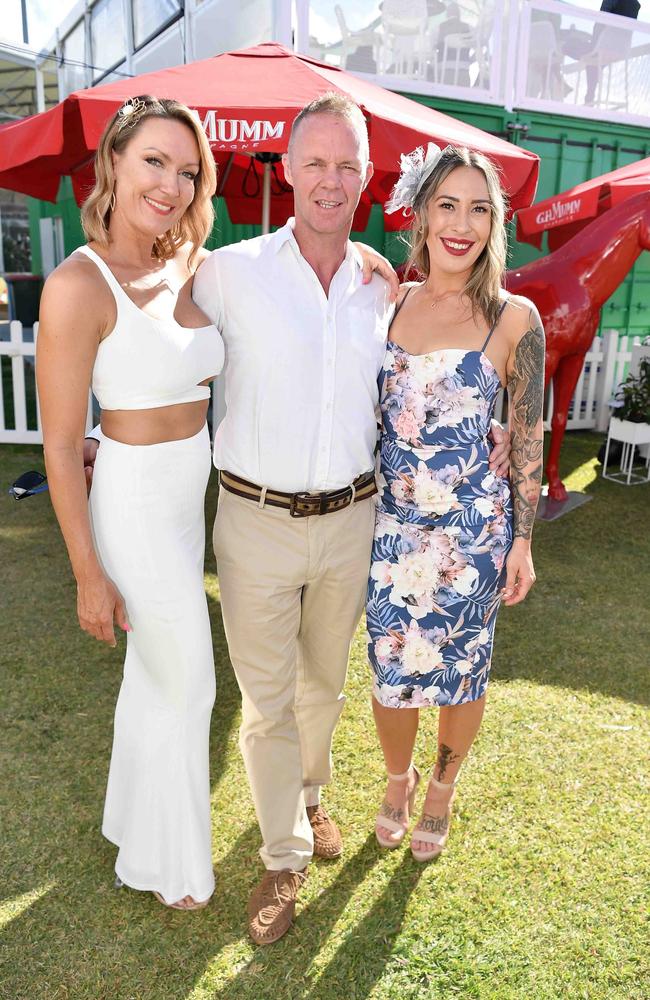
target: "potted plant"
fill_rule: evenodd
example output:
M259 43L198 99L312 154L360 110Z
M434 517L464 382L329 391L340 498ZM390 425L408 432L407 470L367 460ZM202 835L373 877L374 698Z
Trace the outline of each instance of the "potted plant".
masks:
M619 387L611 403L614 412L610 422L602 476L628 483L646 481L646 477L632 474L632 470L636 446L650 445L650 356L644 356L639 363L638 373L628 375L626 379ZM623 443L622 455L620 463L622 473L613 475L606 474L607 462L612 440Z

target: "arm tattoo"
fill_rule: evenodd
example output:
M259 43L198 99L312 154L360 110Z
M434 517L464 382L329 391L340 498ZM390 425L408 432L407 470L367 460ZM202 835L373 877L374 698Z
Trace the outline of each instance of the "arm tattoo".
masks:
M543 446L543 413L545 345L543 329L537 311L531 308L529 328L516 346L513 369L508 380L508 388L510 404L510 426L512 442L511 461L511 477L513 497L514 531L515 537L530 539L541 489Z

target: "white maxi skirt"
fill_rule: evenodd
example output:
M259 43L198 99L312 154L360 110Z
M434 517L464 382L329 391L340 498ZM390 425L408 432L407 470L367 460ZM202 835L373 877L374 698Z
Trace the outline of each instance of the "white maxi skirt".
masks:
M97 553L106 573L123 596L132 631L128 634L124 673L115 713L114 736L102 829L102 833L119 848L115 870L122 882L135 889L158 891L169 904L189 895L199 902L209 897L214 889L211 850L209 762L209 723L215 696L214 660L204 581L204 500L211 462L209 435L206 427L189 439L144 446L126 445L104 437L97 455L90 498L90 514Z

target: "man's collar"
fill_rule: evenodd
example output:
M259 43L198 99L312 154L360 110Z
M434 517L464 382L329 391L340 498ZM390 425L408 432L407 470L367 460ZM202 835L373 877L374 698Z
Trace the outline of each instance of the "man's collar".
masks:
M295 239L293 233L295 222L295 217L290 217L285 224L274 233L272 234L270 242L273 250L277 253L288 241Z
M294 236L295 218L290 216L285 225L278 229L271 237L271 245L275 254L288 242L293 241L296 249L299 253L299 248ZM348 240L345 260L351 259L357 265L360 270L363 266L363 261L357 246Z

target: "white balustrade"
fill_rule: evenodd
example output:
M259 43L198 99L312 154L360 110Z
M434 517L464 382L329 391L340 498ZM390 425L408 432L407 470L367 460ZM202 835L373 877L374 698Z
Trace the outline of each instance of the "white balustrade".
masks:
M300 51L388 87L406 92L502 105L510 110L518 108L643 125L650 125L650 24L630 18L598 12L553 0L353 0L296 0L296 44Z

